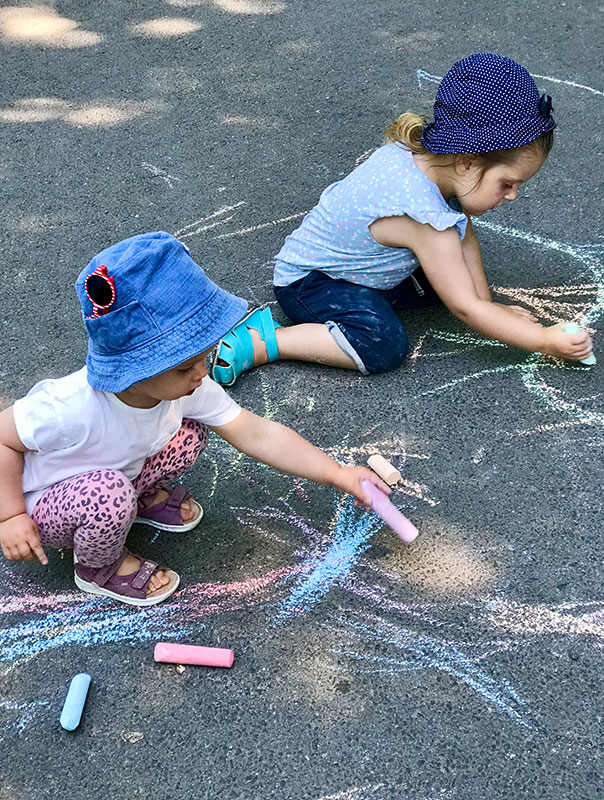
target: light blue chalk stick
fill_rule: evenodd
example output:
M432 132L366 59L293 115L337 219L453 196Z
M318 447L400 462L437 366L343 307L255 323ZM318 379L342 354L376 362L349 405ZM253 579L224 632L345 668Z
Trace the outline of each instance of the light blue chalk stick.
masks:
M581 330L577 324L573 322L568 322L564 327L564 332L571 334L579 333ZM596 359L593 353L585 359L581 359L580 363L591 366L597 364Z
M91 680L91 676L86 673L79 673L72 678L67 695L65 699L60 718L60 724L64 729L72 731L79 725Z

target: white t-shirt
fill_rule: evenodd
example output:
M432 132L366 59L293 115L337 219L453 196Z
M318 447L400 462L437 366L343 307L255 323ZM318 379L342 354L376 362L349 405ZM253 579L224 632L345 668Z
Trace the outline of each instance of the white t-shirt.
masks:
M62 378L44 380L35 385L26 396L15 402L13 409L17 434L28 451L24 458L23 488L27 510L30 514L45 490L55 483L82 473L97 469L121 470L131 481L139 475L146 459L162 450L181 427L183 418L192 418L209 426L221 426L233 421L242 409L218 384L206 376L193 394L174 401L161 401L152 408L144 409L127 406L113 394L97 390L88 384L86 366L80 370Z

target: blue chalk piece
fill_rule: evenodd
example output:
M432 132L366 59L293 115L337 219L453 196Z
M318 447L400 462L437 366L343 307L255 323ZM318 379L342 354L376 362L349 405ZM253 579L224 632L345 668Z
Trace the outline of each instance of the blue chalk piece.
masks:
M564 332L571 334L579 333L581 329L577 324L573 322L568 322L564 327ZM597 364L596 359L593 353L585 359L581 359L580 363L591 366Z
M86 673L79 673L72 678L67 695L65 699L60 719L60 724L64 729L72 731L79 725L91 680L91 676Z

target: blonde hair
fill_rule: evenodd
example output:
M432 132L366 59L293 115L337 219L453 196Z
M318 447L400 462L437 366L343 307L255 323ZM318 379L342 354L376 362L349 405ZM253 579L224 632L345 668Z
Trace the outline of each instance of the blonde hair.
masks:
M421 134L428 121L426 117L412 112L405 112L399 116L397 120L388 127L385 132L385 137L386 143L393 143L398 142L402 144L414 153L419 154L423 154L428 152L421 142Z
M426 117L412 112L405 112L385 130L385 136L386 144L399 142L415 154L428 154L435 156L424 147L421 141L421 134L428 121ZM478 154L485 170L498 164L511 162L517 157L519 148L510 148ZM530 147L545 159L551 150L553 143L553 130L550 130L523 147Z

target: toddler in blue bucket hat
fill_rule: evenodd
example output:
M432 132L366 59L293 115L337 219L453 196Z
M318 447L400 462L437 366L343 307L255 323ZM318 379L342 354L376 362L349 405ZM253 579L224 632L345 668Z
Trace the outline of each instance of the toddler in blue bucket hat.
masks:
M490 338L528 350L580 361L591 354L591 341L585 330L573 335L564 332L564 322L545 328L524 308L492 301L471 219L515 199L521 186L541 168L552 146L555 124L550 96L540 95L529 71L509 58L484 52L458 61L439 83L432 123L417 114L405 113L385 131L387 142L345 178L327 187L299 228L289 235L276 258L273 292L293 326L276 326L268 308L255 310L221 341L213 368L214 380L230 386L244 370L281 358L304 360L358 370L364 375L390 370L402 364L411 347L400 313L440 302L467 325Z
M41 381L24 397L0 414L0 544L7 559L48 562L43 547L74 548L75 582L82 590L140 606L154 605L168 598L177 589L180 577L173 571L128 552L124 544L134 521L172 532L190 531L201 520L202 510L183 486L166 487L193 465L208 443L208 427L242 452L279 469L349 492L368 505L370 499L360 486L364 478L390 491L368 468L342 466L287 427L245 411L207 375L206 359L213 346L245 314L246 302L215 285L192 259L187 248L167 232L154 232L131 237L100 252L80 274L76 286L89 339L87 366L66 377Z

